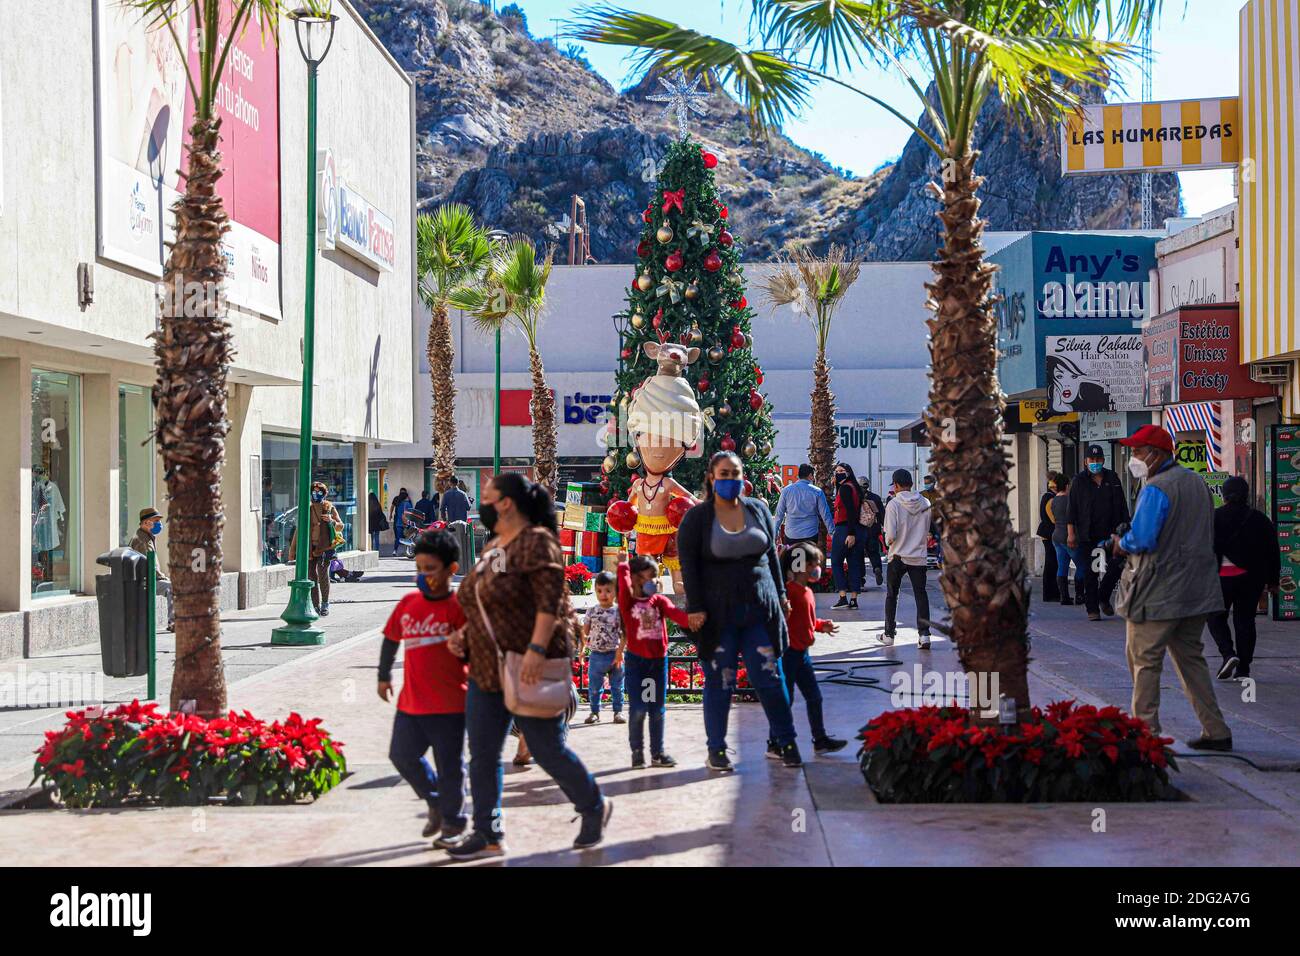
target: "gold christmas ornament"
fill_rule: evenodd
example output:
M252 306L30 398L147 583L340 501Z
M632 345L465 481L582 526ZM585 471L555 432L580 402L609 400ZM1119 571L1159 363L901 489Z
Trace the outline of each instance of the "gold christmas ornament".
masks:
M722 361L725 356L725 352L721 346L716 344L709 348L707 354L708 360L715 365Z
M638 310L631 316L631 325L638 330L643 328L646 320L644 314Z
M689 300L695 300L699 294L699 290L698 286L695 282L691 282L684 291L685 298Z
M640 456L634 451L627 453L625 461L627 468L634 471L640 468L641 464Z
M747 459L752 459L758 454L758 448L751 438L745 442L742 451L743 457Z
M671 227L664 223L657 231L656 234L657 241L663 245L672 241L674 237L674 233Z
M773 447L771 441L764 440L759 446L759 450L763 458L769 457L772 453Z
M643 273L637 277L636 284L641 291L649 291L653 286L653 280L648 273Z
M702 339L702 332L696 323L693 322L689 333L690 337L690 344L698 346Z
M723 418L729 418L732 413L732 406L727 402L723 402L718 406L717 411L718 415Z
M617 466L617 462L615 458L611 453L604 458L601 467L603 474L611 474Z

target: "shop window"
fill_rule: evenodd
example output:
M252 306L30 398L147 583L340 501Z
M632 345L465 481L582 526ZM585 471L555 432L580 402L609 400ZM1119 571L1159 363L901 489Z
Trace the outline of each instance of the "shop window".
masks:
M31 583L33 597L44 597L69 594L80 584L81 432L80 379L78 375L33 369L31 380L31 476Z
M146 507L162 508L155 498L155 472L153 430L153 413L150 388L123 383L118 384L118 426L119 546L127 546L137 530L139 512Z
M263 434L262 453L262 508L261 512L263 564L293 563L294 557L288 550L297 519L299 447L297 436ZM344 523L344 550L354 550L358 487L356 481L352 444L315 440L312 446L311 480L326 483L329 496Z

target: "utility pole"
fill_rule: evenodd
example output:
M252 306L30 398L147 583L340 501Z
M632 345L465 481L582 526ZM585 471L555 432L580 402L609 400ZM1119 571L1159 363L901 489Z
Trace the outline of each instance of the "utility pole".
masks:
M1152 26L1149 18L1143 28L1140 51L1140 62L1142 73L1142 102L1151 102L1153 98L1153 63L1151 38ZM1153 186L1154 175L1149 172L1141 174L1140 188L1141 202L1141 228L1145 230L1154 229Z

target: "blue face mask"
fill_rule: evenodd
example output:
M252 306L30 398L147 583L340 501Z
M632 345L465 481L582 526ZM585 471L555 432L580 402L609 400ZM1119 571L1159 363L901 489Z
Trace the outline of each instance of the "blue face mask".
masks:
M319 503L324 500L324 494L320 492L312 492L311 497L312 501Z
M718 497L728 501L736 500L740 495L743 489L743 482L739 479L715 479L713 483L713 488L714 492Z
M649 580L644 583L642 587L642 592L645 597L650 597L654 595L658 592L658 586L656 580Z
M1088 462L1087 466L1090 473L1095 474L1101 474L1104 469L1104 462Z
M160 521L157 521L151 525L150 532L155 536L161 533L164 524Z
M427 598L432 599L436 596L434 592L427 582L425 575L421 574L416 574L414 579L416 584L422 595Z

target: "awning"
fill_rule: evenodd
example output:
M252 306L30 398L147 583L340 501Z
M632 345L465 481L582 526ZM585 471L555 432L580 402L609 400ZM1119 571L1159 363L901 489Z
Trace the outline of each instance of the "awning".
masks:
M898 429L898 439L899 443L910 443L928 447L929 443L924 419L922 418Z

